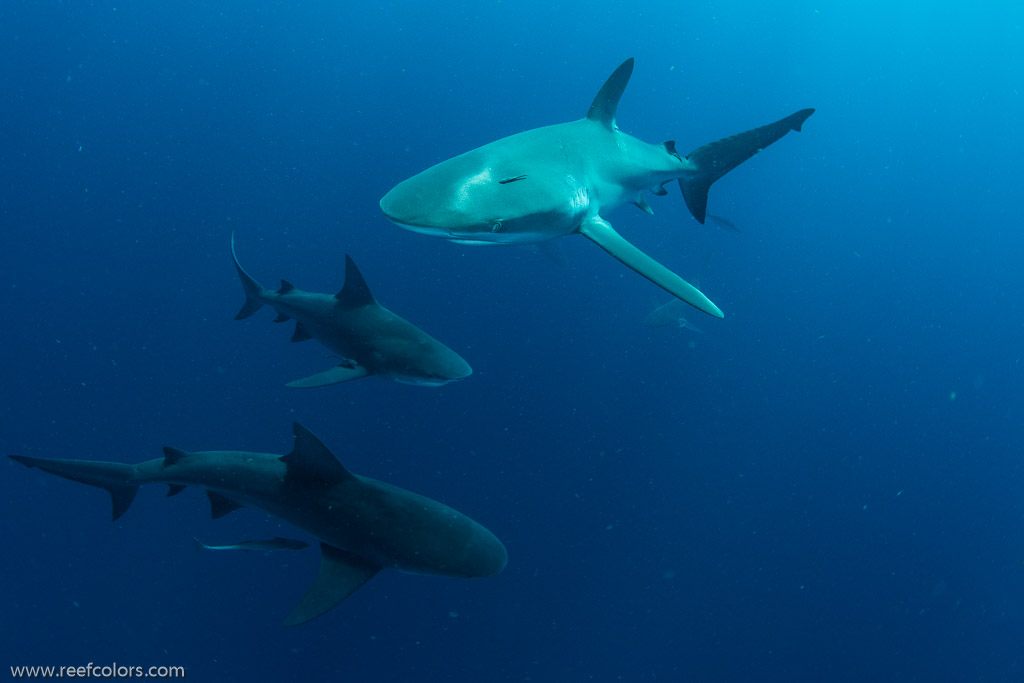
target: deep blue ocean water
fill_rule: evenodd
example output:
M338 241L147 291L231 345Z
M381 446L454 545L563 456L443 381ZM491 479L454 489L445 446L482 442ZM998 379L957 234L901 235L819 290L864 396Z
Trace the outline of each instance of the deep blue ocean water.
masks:
M279 626L316 574L318 553L197 553L191 537L213 542L302 534L258 511L244 509L214 522L200 490L165 499L162 487L144 488L128 513L112 525L107 494L7 462L2 465L2 664L166 664L186 666L192 680L485 681L1024 681L1024 364L1021 186L1024 179L1024 10L1019 3L666 3L508 2L465 3L13 2L0 3L0 266L4 290L2 453L136 462L160 456L160 447L288 452L293 419L313 429L350 469L447 502L490 527L509 548L509 567L493 579L459 580L383 572L326 617L291 630ZM740 234L695 223L676 190L653 200L654 217L627 206L609 217L623 235L687 277L694 274L727 317L688 316L706 333L643 327L643 316L668 296L578 236L562 239L567 267L526 249L466 248L404 231L385 220L376 203L391 186L429 165L512 132L581 117L608 73L632 55L637 67L619 109L619 127L648 142L676 139L681 152L812 106L818 111L803 127L714 185L709 208L739 226ZM381 302L459 351L475 367L473 377L438 389L372 379L304 393L282 385L331 365L317 343L293 344L268 310L240 323L232 319L243 300L227 246L234 225L242 264L266 285L284 278L309 291L336 292L349 252Z

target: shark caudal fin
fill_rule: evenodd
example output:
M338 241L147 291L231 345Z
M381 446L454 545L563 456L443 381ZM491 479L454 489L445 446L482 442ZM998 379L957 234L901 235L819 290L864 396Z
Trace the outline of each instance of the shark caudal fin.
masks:
M11 455L11 459L28 467L34 467L67 479L106 489L110 493L113 511L113 519L117 520L130 506L136 495L139 485L134 482L136 471L134 466L121 463L75 460L45 459Z
M694 218L703 224L706 220L708 192L714 182L743 162L792 131L800 131L803 123L816 110L808 108L797 112L781 120L705 145L694 150L685 158L696 167L695 173L686 178L680 178L679 182L686 204Z
M235 267L246 297L246 301L241 308L235 318L237 320L248 318L256 312L263 304L263 296L265 289L243 269L238 260L235 249L235 234L232 230L231 239L231 253Z

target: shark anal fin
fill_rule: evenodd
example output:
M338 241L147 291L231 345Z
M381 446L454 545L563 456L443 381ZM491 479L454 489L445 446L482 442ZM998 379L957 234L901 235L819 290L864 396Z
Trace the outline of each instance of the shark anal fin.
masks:
M619 235L610 224L598 215L581 224L580 232L618 260L649 280L690 305L710 315L720 318L725 317L720 309L701 292L664 266L650 257Z
M224 516L229 513L244 506L231 500L224 496L211 490L206 490L211 506L211 519L217 519Z
M286 322L292 318L284 313L279 313L277 317L272 321L278 323Z
M316 388L346 382L364 377L370 374L366 367L357 364L352 367L344 363L323 372L285 384L290 388Z
M629 81L634 65L634 59L631 57L621 64L606 81L594 99L588 112L586 118L600 123L612 131L616 130L616 110L624 90Z
M312 336L301 322L297 322L294 332L290 340L292 342L300 342L312 339Z
M692 151L686 158L696 169L695 173L686 178L679 178L679 184L691 214L701 223L705 223L708 191L714 182L743 162L792 131L800 131L803 123L816 110L804 109L778 121L702 146Z
M381 568L352 553L321 542L322 561L319 572L313 584L284 622L285 627L297 626L320 616L334 608L375 575Z

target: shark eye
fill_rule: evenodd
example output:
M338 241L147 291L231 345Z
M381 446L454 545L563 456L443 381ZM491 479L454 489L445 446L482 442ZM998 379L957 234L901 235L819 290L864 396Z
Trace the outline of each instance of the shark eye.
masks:
M500 221L495 221L491 226L490 230L492 233L496 233L500 231L502 228L502 222Z

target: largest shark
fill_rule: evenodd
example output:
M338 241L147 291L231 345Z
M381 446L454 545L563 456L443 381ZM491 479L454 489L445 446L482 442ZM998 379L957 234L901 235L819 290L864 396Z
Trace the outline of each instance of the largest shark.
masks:
M722 311L699 290L619 236L604 215L629 202L652 214L645 191L664 196L666 183L677 179L690 212L701 224L705 221L708 191L713 182L790 131L798 131L815 109L804 109L778 121L698 148L682 157L672 141L652 145L620 131L616 123L617 105L633 71L632 57L619 66L600 89L584 119L533 129L511 135L437 164L395 186L380 200L380 208L391 221L413 231L439 236L461 244L517 244L534 243L574 233L583 234L621 262L685 302L713 316L723 317Z
M507 561L506 549L493 533L467 516L430 498L349 472L313 433L294 423L294 448L286 455L233 451L188 452L165 447L164 457L132 465L123 463L10 456L14 461L72 480L106 489L110 493L115 521L128 509L142 483L168 483L171 496L192 485L207 489L214 519L245 505L261 508L320 539L322 558L320 571L311 588L285 621L286 627L304 623L332 609L382 569L393 568L408 572L460 577L483 577L501 572Z

